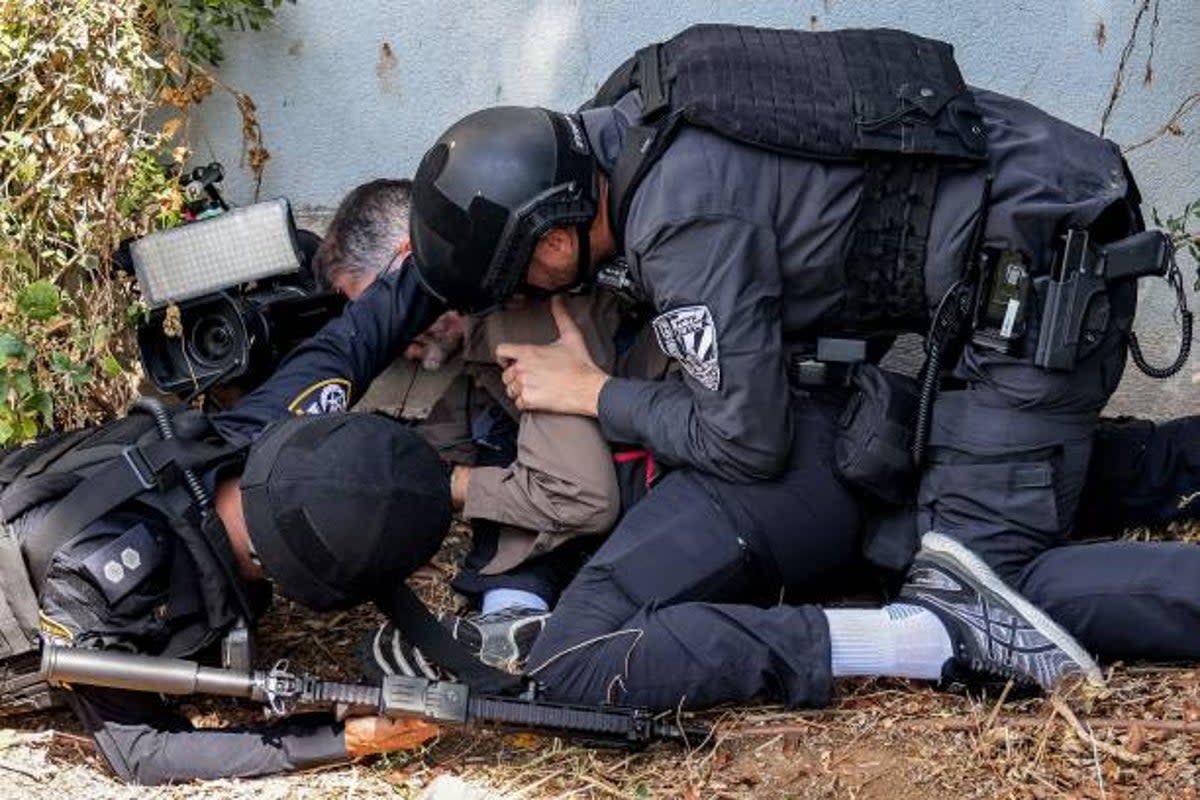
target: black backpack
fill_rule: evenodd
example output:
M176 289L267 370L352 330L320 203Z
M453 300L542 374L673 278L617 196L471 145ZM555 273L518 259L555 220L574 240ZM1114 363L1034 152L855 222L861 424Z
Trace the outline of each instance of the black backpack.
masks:
M95 521L119 508L153 514L164 520L195 566L209 638L168 648L164 655L184 655L208 644L225 631L238 627L238 621L251 619L251 605L218 519L208 512L208 498L197 473L244 458L243 449L225 443L200 412L184 408L168 410L156 400L142 398L127 416L99 426L48 436L32 444L0 453L0 715L31 711L57 706L59 697L40 677L40 637L70 635L62 625L40 613L38 598L53 555ZM19 543L10 523L38 505L48 510Z

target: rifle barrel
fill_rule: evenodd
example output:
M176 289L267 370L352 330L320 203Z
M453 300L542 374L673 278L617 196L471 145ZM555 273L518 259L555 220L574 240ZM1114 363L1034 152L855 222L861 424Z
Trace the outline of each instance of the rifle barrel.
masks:
M42 651L41 671L45 679L52 684L79 684L174 695L186 695L200 693L249 699L254 696L255 678L254 673L205 667L193 661L120 652L60 647L46 644Z

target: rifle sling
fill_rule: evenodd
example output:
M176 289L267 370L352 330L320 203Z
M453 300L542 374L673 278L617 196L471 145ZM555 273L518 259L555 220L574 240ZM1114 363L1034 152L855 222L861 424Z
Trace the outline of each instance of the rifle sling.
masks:
M26 556L31 576L37 585L42 586L54 552L94 521L141 493L161 490L160 477L169 468L189 469L209 464L235 451L233 447L219 447L181 439L170 439L124 448L124 457L115 459L96 474L80 482L43 518L25 544Z
M452 636L436 619L405 583L401 580L389 594L380 598L375 602L389 617L406 641L418 648L427 657L456 675L459 681L468 685L474 693L493 694L511 693L522 689L524 678L485 665Z

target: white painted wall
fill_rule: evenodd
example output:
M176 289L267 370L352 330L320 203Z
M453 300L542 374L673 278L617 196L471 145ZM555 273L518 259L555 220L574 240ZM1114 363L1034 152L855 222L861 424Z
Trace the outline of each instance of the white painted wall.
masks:
M1084 128L1097 131L1141 0L770 0L425 0L301 0L282 6L273 25L262 32L228 35L221 79L253 96L271 157L261 196L288 196L299 211L318 214L334 205L349 188L372 177L410 175L428 144L451 122L477 107L499 103L534 104L570 109L586 98L617 64L643 44L666 38L692 22L715 21L825 29L859 26L894 26L952 42L967 81L1029 100ZM1153 135L1186 97L1200 88L1200 1L1159 0L1156 27L1152 0L1129 58L1124 90L1110 118L1107 135L1125 147ZM1169 213L1200 194L1200 109L1182 121L1187 136L1163 138L1128 154L1149 206ZM247 174L237 170L241 126L232 103L216 95L200 109L192 132L196 159L216 158L226 163L230 198L244 203L252 196ZM1165 385L1129 379L1116 405L1123 410L1162 414L1195 410L1196 389L1189 380L1200 364L1195 357L1182 377ZM1155 353L1168 353L1176 341L1165 292L1158 286L1146 292L1140 327L1147 341L1162 333L1161 347L1147 344ZM1142 82L1154 31L1153 81Z

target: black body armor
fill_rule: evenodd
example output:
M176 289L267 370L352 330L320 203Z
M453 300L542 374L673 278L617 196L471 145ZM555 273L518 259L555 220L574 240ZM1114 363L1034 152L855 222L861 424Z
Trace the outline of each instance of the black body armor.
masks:
M957 167L976 168L987 160L986 134L979 111L955 63L951 45L893 29L813 32L699 24L666 41L643 48L611 75L588 106L611 105L630 90L639 89L645 106L641 120L630 128L610 179L609 212L619 240L637 187L682 125L693 125L752 146L803 158L860 163L864 170L863 197L845 267L849 295L836 324L840 331L865 334L925 330L929 319L924 277L926 246L940 170Z

